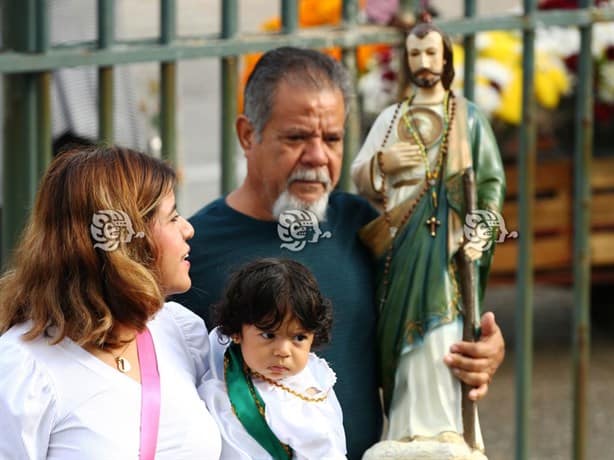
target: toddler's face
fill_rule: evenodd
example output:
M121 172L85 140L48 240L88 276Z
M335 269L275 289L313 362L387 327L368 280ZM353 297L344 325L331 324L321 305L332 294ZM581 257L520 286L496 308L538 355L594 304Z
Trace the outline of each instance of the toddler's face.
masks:
M236 338L240 344L244 360L251 370L257 372L270 379L277 380L297 374L305 368L314 338L314 333L306 331L296 319L287 317L278 329L273 331L262 330L253 325L243 325L241 335Z

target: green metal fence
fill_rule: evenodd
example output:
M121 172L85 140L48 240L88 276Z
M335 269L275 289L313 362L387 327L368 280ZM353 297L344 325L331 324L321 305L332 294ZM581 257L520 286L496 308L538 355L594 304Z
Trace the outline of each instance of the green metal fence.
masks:
M158 61L160 68L160 129L163 156L176 163L176 102L178 61L203 58L220 58L222 65L222 134L221 138L222 192L228 191L235 186L235 147L233 123L237 110L238 60L241 55L287 45L321 48L333 46L341 47L343 63L356 76L355 46L370 43L402 44L401 34L393 28L357 24L358 0L343 0L343 24L339 27L298 30L298 0L281 0L282 33L243 35L238 31L238 0L222 0L221 34L193 37L179 37L176 32L176 0L160 0L160 35L156 40L119 41L115 39L114 0L98 0L98 41L51 48L49 37L49 0L8 0L3 3L3 51L0 55L0 71L4 77L4 204L1 234L1 260L6 261L28 214L39 178L51 158L51 103L50 88L53 70L78 66L97 66L99 79L99 140L113 143L113 78L115 65ZM587 372L590 342L589 309L590 266L589 253L589 177L592 152L592 85L591 33L594 22L614 21L614 8L595 8L592 1L582 0L578 10L536 11L537 0L524 0L523 14L514 16L476 17L476 0L464 0L464 18L437 22L447 33L463 35L466 52L465 93L470 99L474 93L475 33L490 30L523 30L523 109L518 167L524 173L520 175L520 256L518 269L517 342L517 364L516 459L529 459L532 346L533 288L531 212L535 177L536 149L535 107L533 95L534 44L536 26L577 26L582 34L576 112L576 142L574 150L574 300L574 436L573 459L587 459ZM359 110L350 110L344 151L357 152L359 143ZM352 158L345 156L341 187L349 187L348 167ZM408 12L414 10L416 1L403 0L400 7Z

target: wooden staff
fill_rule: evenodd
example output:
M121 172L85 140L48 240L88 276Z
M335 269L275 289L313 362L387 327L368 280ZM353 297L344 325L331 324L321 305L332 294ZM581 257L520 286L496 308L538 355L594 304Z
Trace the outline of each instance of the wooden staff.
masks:
M461 296L464 310L463 321L463 341L475 342L475 335L476 313L478 309L477 275L475 263L466 256L462 246L457 258L460 280ZM463 435L466 443L473 449L477 448L475 432L475 423L476 403L469 399L469 393L472 387L461 381L462 393L462 403ZM467 168L463 174L463 188L467 214L474 212L477 207L477 201L474 172L472 168ZM468 243L466 236L463 245Z

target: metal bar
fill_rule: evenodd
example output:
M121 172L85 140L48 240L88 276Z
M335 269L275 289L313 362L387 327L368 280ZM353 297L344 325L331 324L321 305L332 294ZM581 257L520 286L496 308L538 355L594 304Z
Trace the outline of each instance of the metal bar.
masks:
M228 39L236 37L239 29L238 24L238 0L222 0L222 19L221 38Z
M407 97L407 93L410 86L407 46L407 35L408 31L403 30L401 36L400 51L397 56L399 69L396 92L396 99L403 99ZM417 0L401 0L399 4L398 12L397 14L402 23L408 25L415 23L417 10Z
M48 2L45 0L36 0L36 25L37 29L36 40L36 50L39 54L47 51L50 45L49 38Z
M357 20L358 10L358 4L357 0L343 0L342 5L342 12L343 22L346 27L350 27L356 24Z
M464 97L473 101L475 100L475 65L476 59L475 34L471 34L465 35L464 40L465 59L464 64L464 87L463 89ZM464 5L464 14L466 18L474 18L476 14L476 4L475 0L465 0Z
M98 120L99 126L98 137L100 142L107 144L113 143L114 137L114 116L114 68L109 66L105 66L98 69Z
M399 6L399 12L401 15L401 17L405 17L407 15L415 15L415 13L417 9L417 1L419 0L401 0Z
M346 108L348 113L345 125L344 148L344 153L340 178L338 186L341 190L348 191L352 190L352 183L350 171L351 163L359 148L361 135L360 128L360 108L355 97L351 97L348 102L350 106ZM342 49L342 61L349 74L352 94L356 95L357 75L357 68L356 49L352 47ZM342 7L343 26L350 28L357 23L358 5L357 0L343 0Z
M52 135L51 104L51 85L52 77L51 72L47 71L39 73L37 86L38 100L37 116L38 130L38 156L37 167L38 177L42 176L52 158ZM37 0L36 11L37 36L36 45L36 51L39 53L46 53L50 46L49 33L49 21L48 2L45 0Z
M360 108L356 97L349 98L349 107L346 108L348 114L345 124L344 147L344 151L341 174L338 186L341 190L348 191L352 190L352 183L350 171L351 164L360 147L361 133L361 117ZM356 95L357 62L355 49L344 49L342 52L342 61L349 73L352 95Z
M536 152L536 129L534 87L535 49L535 31L531 29L523 30L523 61L522 120L520 132L521 149L518 161L518 169L524 173L518 177L519 203L519 231L522 236L519 241L519 253L517 285L517 298L516 335L517 339L516 358L516 460L525 460L529 458L529 452L531 425L530 421L531 409L531 389L533 352L533 289L534 285L532 249L533 241L533 227L532 223L534 195ZM536 0L524 0L524 13L527 17L533 14L536 8Z
M166 160L176 168L178 165L176 143L176 90L177 86L176 79L177 71L175 62L161 63L160 76L160 135L162 143L162 158Z
M591 199L590 178L593 138L593 86L592 29L591 24L580 28L581 43L578 67L579 75L576 98L576 106L574 158L574 192L573 201L574 231L573 274L574 278L573 293L574 304L573 339L573 447L573 460L583 460L588 458L588 394L590 346L590 203ZM588 0L581 0L580 6L585 7L593 3Z
M223 39L216 35L207 37L183 37L174 41L173 45L160 46L149 40L129 41L117 42L113 50L99 50L84 46L56 47L43 56L30 56L25 54L10 52L0 54L0 73L15 73L46 70L87 65L103 66L143 62L199 59L203 58L232 56L268 50L281 46L299 46L315 48L338 46L347 48L369 43L384 43L396 45L402 44L402 34L388 27L369 25L357 25L349 29L328 27L312 28L301 30L292 35L266 34L247 34L227 39ZM505 30L528 29L540 25L580 26L598 22L614 21L614 7L580 10L535 12L529 17L491 17L442 21L436 23L447 33L453 35L464 35L481 31L501 29Z
M160 14L161 22L160 43L167 45L171 44L176 38L176 0L162 0Z
M174 62L162 62L160 66L160 134L162 145L162 157L175 167L178 167L176 130L177 131L176 111L177 77L177 64ZM176 4L175 0L162 0L160 7L160 45L166 48L172 46L176 39Z
M221 168L222 174L220 187L223 195L236 188L236 161L237 153L234 124L237 113L238 62L238 58L234 55L221 58L222 105L221 144ZM232 39L238 34L238 0L222 0L222 39Z
M3 267L11 256L12 251L24 226L35 196L38 180L38 122L37 118L38 84L39 78L34 74L13 74L4 76L4 115L3 194L5 198L3 209L0 256L1 254ZM37 0L23 0L19 2L9 2L4 8L2 21L3 44L6 48L25 53L35 52L38 44L37 38Z
M297 0L282 0L282 27L283 33L288 34L294 33L298 28L298 9Z
M2 252L3 263L7 261L20 233L26 222L29 210L34 201L38 179L38 169L39 160L37 148L38 144L38 122L36 114L37 104L37 75L22 74L5 77L4 86L5 113L11 113L10 117L5 117L4 128L4 193L5 199L2 222Z
M114 137L114 68L110 65L103 65L98 70L98 120L99 126L98 137L100 142L109 144L113 143ZM98 0L98 48L102 50L108 50L113 46L114 40L114 0Z
M111 47L114 43L114 13L115 9L114 0L98 0L97 6L98 10L98 49L106 49Z
M51 102L51 86L52 76L51 72L42 72L37 77L37 91L38 95L37 122L38 139L37 152L37 177L41 178L52 159L52 119L51 115L52 111Z

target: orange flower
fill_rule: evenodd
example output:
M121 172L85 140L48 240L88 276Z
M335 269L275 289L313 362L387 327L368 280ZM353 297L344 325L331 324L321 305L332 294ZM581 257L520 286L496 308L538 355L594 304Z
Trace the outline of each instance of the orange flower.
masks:
M341 22L342 10L342 0L301 0L299 3L299 27L304 28L326 25L337 25ZM256 64L262 55L262 53L255 53L244 56L242 73L238 98L238 109L240 114L243 109L243 90L248 79ZM359 71L364 71L372 55L384 45L364 45L358 47L357 58L357 63ZM261 29L265 32L277 32L281 30L281 20L278 16L268 20L262 24ZM321 50L336 59L341 59L341 49L335 47ZM366 0L360 0L359 5L363 9Z

